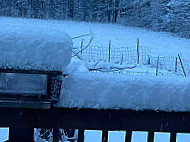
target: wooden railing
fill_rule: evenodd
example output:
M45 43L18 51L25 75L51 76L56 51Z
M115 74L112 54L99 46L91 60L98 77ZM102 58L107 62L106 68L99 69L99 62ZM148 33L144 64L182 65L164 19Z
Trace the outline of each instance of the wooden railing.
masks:
M93 130L102 130L102 142L107 142L108 138L108 130L122 130L126 131L126 138L125 142L131 142L132 131L148 131L148 142L153 142L154 138L154 132L167 132L171 133L170 138L170 142L176 142L176 133L190 133L190 112L177 112L143 111L121 110L105 110L83 109L57 108L53 108L49 110L32 109L6 108L0 108L0 127L10 127L10 132L9 139L13 141L16 136L15 131L19 131L25 130L25 135L29 138L33 139L33 135L30 130L33 130L33 128L54 128L54 141L57 142L58 140L58 132L59 128L66 129L79 129L78 138L78 142L84 142L84 129ZM18 132L19 134L22 132Z

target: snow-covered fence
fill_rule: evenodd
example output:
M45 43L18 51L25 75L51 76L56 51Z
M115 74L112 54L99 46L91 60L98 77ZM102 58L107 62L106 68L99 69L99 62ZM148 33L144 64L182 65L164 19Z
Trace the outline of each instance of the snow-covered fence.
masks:
M91 46L87 48L88 49L83 50L82 54L80 54L80 56L83 60L93 62L97 62L101 61L106 62L108 61L108 48L104 48L95 46Z
M171 57L173 56L169 57L159 56L159 66L158 64L159 69L161 69L171 71L175 71L175 67L176 57ZM158 57L153 55L149 54L150 62L149 62L152 67L155 68L156 68L158 59Z
M170 56L169 57L159 56L159 60L158 69L170 71L168 72L175 72L179 75L184 75L182 67L178 57ZM182 64L183 62L184 69L188 77L189 75L190 77L190 60L186 59L182 59ZM149 54L150 64L153 68L156 68L158 59L158 57L151 54Z
M190 76L190 60L188 59L182 59L182 63L184 67L185 72L187 76ZM177 65L177 73L180 74L184 75L182 67L178 58Z
M78 55L80 56L82 60L90 62L110 62L118 64L132 65L132 66L137 64L138 62L137 48L135 47L130 47L114 48L110 48L110 52L108 47L91 46L89 47L81 53ZM158 71L161 70L166 70L167 72L171 72L176 73L179 75L183 75L183 71L178 57L172 56L159 56L159 62L158 60L158 56L156 56L150 53L150 52L148 48L149 47L141 46L139 48L139 63L145 65L149 65L153 68L157 68L158 65ZM190 60L184 59L182 59L185 71L187 72L187 76L189 76L190 74Z

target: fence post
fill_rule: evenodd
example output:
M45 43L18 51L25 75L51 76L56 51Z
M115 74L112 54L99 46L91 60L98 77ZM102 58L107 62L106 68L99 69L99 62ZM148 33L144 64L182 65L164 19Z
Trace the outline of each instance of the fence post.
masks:
M84 39L82 39L81 42L81 53L82 55L83 47L83 43Z
M108 142L108 130L103 130L102 133L102 142Z
M125 142L131 142L132 135L132 131L127 131L126 133Z
M78 132L78 138L77 142L84 142L84 129L79 129Z
M111 41L110 39L109 44L108 57L108 62L110 62L111 52Z
M152 64L151 63L150 57L148 57L148 65Z
M156 76L158 76L158 72L159 62L159 56L156 58L158 58L157 61L156 72Z
M178 55L181 65L185 78L186 77L186 73L184 67L182 60L179 54Z
M177 72L177 60L178 58L176 56L175 65L175 72Z
M137 64L139 64L140 57L139 54L139 38L137 38Z
M148 132L148 142L154 142L154 132L150 131L152 132Z
M122 65L123 61L123 52L122 55L120 65Z

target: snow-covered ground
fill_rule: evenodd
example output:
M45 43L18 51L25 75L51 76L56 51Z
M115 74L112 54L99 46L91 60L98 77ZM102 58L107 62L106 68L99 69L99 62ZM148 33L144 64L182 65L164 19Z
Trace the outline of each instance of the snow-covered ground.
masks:
M55 35L56 38L61 39L62 36L65 36L64 31L66 31L73 39L74 47L75 49L81 45L81 40L83 39L84 48L88 44L89 40L93 37L92 43L89 45L104 48L108 48L109 42L111 39L111 49L116 48L129 47L135 49L137 42L138 37L140 42L140 47L148 47L149 52L156 57L158 56L165 57L172 57L176 58L179 53L183 58L188 59L190 54L190 50L188 48L190 44L190 39L186 39L175 37L168 33L158 32L153 32L145 29L126 27L115 24L111 24L91 23L70 21L44 20L31 19L13 18L9 18L1 17L1 24L4 25L1 29L4 33L7 29L12 29L12 31L7 31L13 36L17 29L21 29L23 25L25 30L32 31L33 35L38 35L40 38L38 41L38 43L43 35L50 40L50 41L54 39L49 35ZM141 72L151 74L155 74L155 67L157 58L155 58L154 64L151 68L147 67L138 66L133 70L128 70L131 72ZM74 64L79 64L80 68L76 70L83 71L89 69L86 64L90 64L86 62L84 63L73 57L72 62ZM175 67L175 60L171 60L171 61L167 63L167 67L169 63L171 67L173 71ZM41 56L37 58L44 60L48 60L52 59L50 55L56 55L54 54L50 54L45 58ZM165 68L158 71L162 74L172 74L166 71ZM188 75L190 71L189 60L185 65L185 69L187 68L186 65L188 66ZM93 35L89 36L84 36L80 38L74 38L81 35L89 34L89 33ZM55 56L58 60L63 61L60 56ZM58 64L57 60L52 60L50 62ZM110 64L104 64L104 68L110 66ZM18 62L22 62L25 60L15 60ZM29 55L34 52L25 52ZM179 61L178 62L178 68L181 68ZM40 37L39 34L37 34L41 32L43 33ZM163 60L161 64L166 64ZM37 33L33 32L39 29ZM63 54L60 51L58 55ZM1 37L5 37L1 33ZM42 55L45 54L43 50ZM10 26L12 28L6 28ZM39 30L43 28L45 30ZM81 66L83 63L84 67ZM19 42L15 42L20 44ZM34 44L33 42L30 44ZM45 65L48 63L44 63Z
M124 47L132 47L136 46L136 41L138 37L140 41L140 45L147 46L148 46L153 54L158 55L176 56L177 54L182 53L183 57L187 57L188 58L190 54L190 50L188 49L190 44L190 39L186 39L172 36L172 35L168 33L158 32L154 32L144 29L121 26L116 24L89 23L83 22L68 21L46 20L27 19L15 18L8 18L4 19L3 17L5 23L9 24L13 24L14 22L15 27L19 26L21 23L30 27L34 25L38 28L48 29L51 28L51 30L60 31L66 31L71 37L75 37L80 35L87 34L92 32L94 35L94 39L92 43L94 45L106 47L108 47L109 40L113 41L112 42L112 46L117 48ZM82 38L78 38L78 39L73 40L74 44L74 46L80 46L80 43ZM89 39L86 39L86 37L82 37L85 38L83 42L87 43Z

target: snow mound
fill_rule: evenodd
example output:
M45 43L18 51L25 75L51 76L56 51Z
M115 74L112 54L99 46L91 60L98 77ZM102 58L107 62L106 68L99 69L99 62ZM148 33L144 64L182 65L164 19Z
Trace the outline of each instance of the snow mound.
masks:
M190 99L190 82L189 78L164 77L144 76L130 76L118 74L114 74L88 73L89 74L81 73L76 73L66 77L63 87L60 101L57 107L72 108L82 108L105 109L121 109L144 110L148 110L179 111L190 111L190 107L189 103Z
M30 22L30 20L25 19L7 18L1 17L0 20L0 58L0 67L3 68L27 69L43 70L50 71L63 71L70 61L71 60L72 48L73 45L72 40L66 33L60 30L56 30L51 27L46 27L41 24L40 20L37 22L33 22L33 25L28 26L24 23L27 21Z

